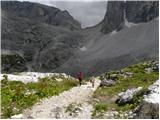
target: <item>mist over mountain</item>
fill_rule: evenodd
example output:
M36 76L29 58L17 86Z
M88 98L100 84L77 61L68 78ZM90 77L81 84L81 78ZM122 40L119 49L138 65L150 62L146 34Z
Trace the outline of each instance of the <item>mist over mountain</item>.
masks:
M57 8L47 6L35 3L28 2L8 1L1 1L2 25L2 39L1 43L2 47L2 72L16 72L27 71L50 72L64 72L74 76L80 71L84 72L86 76L97 75L102 73L111 69L118 69L145 59L158 59L158 44L159 34L158 30L159 20L156 18L160 15L158 14L159 6L158 1L109 1L106 9L106 13L103 20L98 25L85 29L81 29L79 22L74 19L67 11L62 11Z

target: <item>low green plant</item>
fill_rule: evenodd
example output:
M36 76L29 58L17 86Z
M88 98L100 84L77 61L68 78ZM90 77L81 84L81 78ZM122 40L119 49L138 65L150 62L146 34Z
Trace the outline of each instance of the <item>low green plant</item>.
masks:
M134 73L132 77L125 78L122 76L118 75L118 79L116 85L108 87L100 87L94 92L93 96L94 98L99 100L99 104L107 104L108 108L113 108L117 110L118 111L125 111L133 109L140 103L143 98L144 93L147 91L148 86L152 84L157 80L158 80L159 74L159 72L155 72L153 71L149 74L148 75L145 71L145 67L146 68L150 66L151 66L151 62L147 61L144 65L144 62L140 63L127 67L123 69L122 70L122 71ZM120 92L125 91L131 86L135 88L140 87L140 86L144 88L143 89L141 93L133 97L133 102L129 104L122 105L120 106L115 103L114 97L118 95ZM105 74L106 75L116 74L117 71L112 71ZM95 106L95 104L94 102L93 106ZM95 108L97 107L93 107Z
M21 113L23 110L33 105L41 99L45 97L48 97L56 95L75 86L77 86L78 82L75 80L68 79L64 79L64 80L59 82L52 78L52 79L45 77L47 78L40 79L38 82L34 83L32 82L25 84L20 81L8 81L6 78L1 81L1 118L9 118L13 115Z
M103 103L96 103L94 106L94 112L93 110L92 115L93 119L95 116L96 118L98 114L99 117L103 116L103 112L107 111L107 104Z

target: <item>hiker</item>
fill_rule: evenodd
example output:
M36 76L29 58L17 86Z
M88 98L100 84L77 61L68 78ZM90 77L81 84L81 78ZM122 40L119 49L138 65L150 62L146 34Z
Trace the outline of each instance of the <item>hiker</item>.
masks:
M81 71L78 75L79 84L81 87L83 77L83 73Z
M93 77L91 77L90 81L92 84L93 89L94 88L95 78Z

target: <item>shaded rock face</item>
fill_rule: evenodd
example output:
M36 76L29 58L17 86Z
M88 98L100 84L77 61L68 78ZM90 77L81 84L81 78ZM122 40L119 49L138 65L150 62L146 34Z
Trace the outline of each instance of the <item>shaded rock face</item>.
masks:
M159 5L158 1L127 1L126 4L126 17L129 22L137 23L142 22L146 22L151 20L159 16Z
M124 8L124 2L122 1L109 1L107 7L107 11L102 24L102 31L103 33L107 33L112 31L116 29L121 27L124 21L124 16L123 18L124 14L123 10Z
M60 26L65 27L71 30L80 29L80 23L73 18L67 11L62 11L57 8L47 6L35 3L27 2L9 1L2 1L1 4L1 9L16 16L30 19L35 20L37 22L41 22L56 26Z
M102 27L101 31L104 33L112 32L114 30L118 30L122 29L125 21L125 19L129 22L135 23L146 22L147 22L159 16L159 5L158 1L126 1L128 2L120 1L109 1L107 6L107 10L106 14L102 23Z
M11 67L9 64L11 63L6 63L6 54L2 53L4 57L2 57L2 72L12 72L31 71L37 71L42 72L51 71L65 62L72 56L77 48L81 43L82 37L83 37L81 33L77 31L72 31L69 29L63 28L59 26L55 26L43 23L37 22L31 19L28 19L24 17L18 17L14 15L16 14L9 14L11 13L3 10L2 11L2 32L1 49L5 51L7 50L12 52L15 51L20 52L22 53L21 57L23 58L23 65L21 62L21 66L17 67L18 63L14 63L15 65Z

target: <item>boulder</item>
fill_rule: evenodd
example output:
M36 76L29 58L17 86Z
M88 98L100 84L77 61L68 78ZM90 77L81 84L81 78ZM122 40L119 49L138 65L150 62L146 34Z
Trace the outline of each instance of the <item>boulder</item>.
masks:
M159 65L158 61L155 61L151 62L151 63L150 67L146 68L145 67L145 72L149 74L149 73L154 72L159 72Z
M117 100L116 99L116 103L120 105L123 104L132 102L133 100L134 95L136 95L141 92L142 88L143 87L139 87L137 88L132 88L128 89L124 92L119 93L118 96L119 96Z
M157 60L155 63L154 61L152 66L153 67L151 67L153 71L158 72L159 72L159 64Z
M148 93L150 94L144 95L144 97L143 101L139 108L136 112L136 114L135 118L138 119L158 119L159 117L159 96L158 98L159 94L159 80L158 80L152 85L148 87L149 91Z
M118 75L116 74L111 74L110 76L109 74L109 79L116 80L118 79Z
M116 84L116 81L111 79L105 79L101 81L100 85L101 87L104 86L112 86Z
M132 77L133 75L133 73L129 72L122 72L119 74L125 78Z

